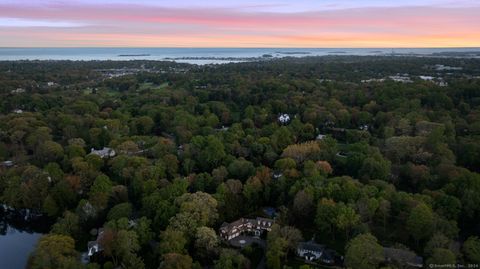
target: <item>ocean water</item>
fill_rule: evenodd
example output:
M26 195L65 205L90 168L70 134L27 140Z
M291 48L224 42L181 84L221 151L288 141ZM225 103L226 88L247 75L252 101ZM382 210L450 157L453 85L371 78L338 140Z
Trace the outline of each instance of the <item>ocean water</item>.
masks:
M234 62L249 61L254 58L263 57L297 57L314 56L337 55L408 55L427 56L433 53L455 53L459 52L472 53L476 53L476 57L480 55L480 48L432 48L422 49L414 48L410 49L406 48L399 49L385 48L375 48L369 49L361 48L0 48L0 61L33 60L68 60L79 61L102 60L166 60L196 64L204 64Z

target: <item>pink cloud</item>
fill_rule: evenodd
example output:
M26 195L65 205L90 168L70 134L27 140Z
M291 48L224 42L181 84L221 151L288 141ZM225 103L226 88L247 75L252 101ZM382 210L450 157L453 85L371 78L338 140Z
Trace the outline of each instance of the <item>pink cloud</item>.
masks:
M188 44L192 46L253 46L257 44L267 44L271 46L300 46L317 47L336 46L341 47L364 46L378 47L387 46L441 46L480 46L480 7L464 8L416 7L366 8L346 9L293 13L277 13L234 11L230 9L179 9L133 5L118 5L114 6L98 5L73 5L61 4L38 7L7 5L0 5L0 17L6 17L33 21L68 22L88 25L84 27L57 29L45 28L33 35L31 29L16 29L15 36L33 37L29 45L49 43L67 45L84 44L93 45L152 46L184 46ZM5 46L7 38L12 36L11 27L0 27L0 46Z

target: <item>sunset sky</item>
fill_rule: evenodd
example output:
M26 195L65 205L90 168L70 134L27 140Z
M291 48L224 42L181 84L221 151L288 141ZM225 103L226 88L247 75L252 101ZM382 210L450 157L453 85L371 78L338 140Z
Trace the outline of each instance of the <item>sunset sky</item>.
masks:
M142 0L135 1L119 0L94 0L48 1L0 0L0 47L320 47L344 47L480 47L480 0L404 0L400 1L380 0L212 0L207 1L189 0L164 1Z

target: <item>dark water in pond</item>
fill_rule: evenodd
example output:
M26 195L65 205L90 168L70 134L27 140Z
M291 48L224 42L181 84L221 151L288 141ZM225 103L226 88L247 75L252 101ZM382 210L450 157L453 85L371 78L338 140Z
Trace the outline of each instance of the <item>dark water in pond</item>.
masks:
M38 219L29 221L26 221L21 218L11 218L10 216L6 216L3 212L0 212L0 269L24 269L27 263L29 256L34 249L39 239L44 233L48 232L48 224L43 220Z
M11 269L22 269L26 266L28 259L29 254L32 252L37 242L41 235L40 233L32 233L24 231L18 230L12 227L8 227L6 233L7 234L0 234L0 268Z

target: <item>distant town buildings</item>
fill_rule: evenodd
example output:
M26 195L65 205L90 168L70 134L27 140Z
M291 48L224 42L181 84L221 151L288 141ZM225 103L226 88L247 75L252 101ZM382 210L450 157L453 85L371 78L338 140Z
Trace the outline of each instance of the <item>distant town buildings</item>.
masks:
M93 148L91 148L91 152L90 154L98 155L99 156L103 159L104 158L110 158L115 156L116 154L115 150L107 147L104 147L104 148L100 150L96 150Z
M12 95L13 94L25 93L26 91L26 90L22 88L18 88L16 89L11 91Z
M434 66L435 70L440 71L456 71L454 70L460 71L458 70L463 70L463 68L461 67L456 67L446 66L441 64L437 64Z
M366 83L377 82L383 82L386 80L382 78L380 79L373 79L361 80L362 83Z
M426 81L432 82L441 87L445 87L448 86L448 83L443 80L444 79L440 77L426 76L419 76L420 79Z
M420 78L421 79L425 81L433 81L435 78L431 76L419 76Z
M389 76L388 78L396 82L407 83L411 83L413 82L407 74L399 75L398 74L394 76Z
M384 82L387 80L392 80L396 82L407 83L411 83L413 82L409 76L408 74L396 74L398 75L390 76L389 76L385 78L374 78L363 80L360 81L363 83L380 82Z
M373 78L369 79L361 80L362 83L383 82L387 80L391 80L396 82L407 83L413 83L413 81L411 77L407 74L398 74L393 76L389 76L385 78ZM421 80L428 81L432 82L439 86L444 87L448 86L448 82L447 84L441 77L436 77L424 75L421 75L417 77L421 79Z

